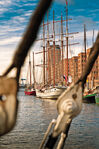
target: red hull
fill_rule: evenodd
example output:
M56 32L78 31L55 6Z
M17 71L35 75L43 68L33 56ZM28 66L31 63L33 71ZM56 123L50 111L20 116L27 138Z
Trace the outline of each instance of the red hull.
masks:
M25 95L34 95L35 96L36 95L36 91L35 90L33 91L24 91Z

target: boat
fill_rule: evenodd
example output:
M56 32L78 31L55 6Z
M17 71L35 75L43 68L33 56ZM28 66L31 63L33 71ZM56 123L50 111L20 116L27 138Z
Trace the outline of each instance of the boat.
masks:
M96 94L89 94L84 96L83 97L83 102L86 103L95 103L95 98Z
M83 98L83 102L86 103L95 103L95 98L96 92L95 94L93 89L88 89L90 90L86 90L84 93Z
M63 58L64 54L63 47L63 36L61 36L61 40L62 54L62 73L59 69L59 75L56 68L56 67L59 61L58 52L57 54L56 48L57 46L55 40L55 34L54 17L54 10L53 12L53 33L52 40L53 44L50 45L49 34L49 25L48 25L49 23L47 22L47 50L48 56L47 54L47 59L45 59L46 55L45 57L45 35L44 20L43 23L43 53L42 51L43 55L43 64L40 66L43 66L43 87L39 89L36 89L36 97L44 99L57 99L67 88L67 84L68 80L67 82L68 74L68 59L67 60L65 66L66 64L67 72L65 76L64 74L64 70L63 65L64 67ZM65 79L65 86L61 86L59 84L61 79L60 79L63 75L63 79ZM61 35L63 35L62 22L62 17L61 20ZM58 80L57 78L58 74L60 78ZM67 45L67 52L68 50L68 44ZM46 67L44 66L47 66L47 69L45 70ZM69 27L67 26L66 26L67 28ZM65 39L68 40L68 38ZM47 20L48 22L48 17ZM61 57L60 60L61 62ZM47 71L47 76L46 74ZM58 81L55 80L57 79ZM68 41L66 42L68 43ZM68 54L67 57L68 58ZM63 85L63 81L62 84ZM45 86L46 84L46 88ZM67 29L66 30L67 32ZM67 33L68 35L68 32ZM61 53L60 54L61 56ZM51 74L52 73L54 74Z
M94 103L99 104L99 86L97 86L97 87L91 90L89 90L84 94L83 98L83 102L86 103Z
M61 87L57 86L59 87L50 87L46 89L46 87L44 90L44 88L40 90L36 89L36 97L44 99L57 99L63 92L63 90L64 92L66 88L65 87Z
M35 97L36 93L35 89L28 89L30 88L27 89L24 91L25 95L34 95Z
M29 79L29 83L27 83L24 91L25 95L34 95L35 97L36 93L35 88L34 89L34 84L32 84L31 77L31 66L30 53L29 55L29 68L28 66L29 70L28 72L29 74L30 72ZM27 81L28 79L28 74L27 75Z
M95 97L95 103L98 104L99 104L99 86L97 86L94 92L96 94Z
M93 93L95 94L89 94L85 96L84 95L83 102L86 103L94 103L99 104L99 94L97 93Z
M96 104L99 104L99 94L96 94L95 96L95 100Z

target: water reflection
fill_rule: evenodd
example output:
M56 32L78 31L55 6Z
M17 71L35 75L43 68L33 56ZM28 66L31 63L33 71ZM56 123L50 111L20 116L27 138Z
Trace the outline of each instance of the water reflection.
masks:
M48 100L44 100L36 99L36 97L30 96L24 96L24 93L20 92L19 95L19 102L20 100L18 116L16 125L12 131L6 135L0 138L0 149L38 149L39 146L49 123L52 119L57 117L57 113L55 101ZM73 120L69 133L69 135L64 148L69 149L75 149L73 148L80 149L98 149L99 147L99 107L95 104L83 104L83 109L81 113L78 117Z

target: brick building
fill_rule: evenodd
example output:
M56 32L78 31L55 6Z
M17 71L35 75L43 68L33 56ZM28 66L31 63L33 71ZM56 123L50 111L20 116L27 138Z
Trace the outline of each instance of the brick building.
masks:
M99 55L97 59L98 60L96 60L92 69L90 73L87 78L87 81L89 88L93 88L94 87L99 86ZM87 55L87 60L90 52L90 49L88 49L86 55L87 53L86 57Z
M47 54L48 52L47 57L47 62L48 60L47 64L48 63L47 69L48 75L48 79L50 84L53 84L53 77L54 79L53 75L54 73L53 74L54 68L54 58L55 60L55 81L56 83L59 82L60 77L61 73L60 75L61 71L61 62L60 64L61 58L61 50L59 45L55 45L55 58L54 55L54 50L53 45L49 45L51 46L46 50L48 50Z
M72 57L69 61L69 68L70 66L69 70L69 74L72 78L72 82L76 82L78 78L78 56L76 56Z
M88 60L89 52L90 54L90 49L87 49L86 54L86 56L84 52L79 53L78 56L74 56L74 57L68 59L68 76L71 76L72 80L72 82L75 82L82 74L85 68L86 62ZM56 84L57 84L62 81L65 81L62 78L63 72L66 76L67 74L66 66L67 62L67 59L64 59L62 64L61 51L61 50L59 46L55 48L55 80ZM88 76L87 79L87 83L86 83L88 88L90 88L90 89L94 87L99 86L99 55L97 59L98 60L96 60L92 70ZM51 62L50 61L51 66L50 77L51 75L51 80L53 80L53 66ZM51 52L50 57L51 61L53 61L53 55ZM53 51L54 50L50 51L53 52ZM63 68L62 66L63 63Z
M85 62L86 64L85 59L85 53L82 52L78 54L78 78L80 78L80 76L81 76L83 72L85 67Z

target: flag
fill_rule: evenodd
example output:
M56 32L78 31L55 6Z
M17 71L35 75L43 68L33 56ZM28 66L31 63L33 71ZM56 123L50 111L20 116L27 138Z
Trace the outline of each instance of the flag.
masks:
M66 75L63 75L63 77L66 81L67 83L67 79Z

